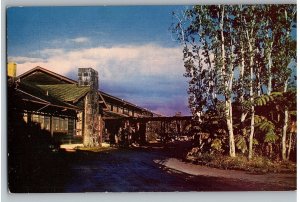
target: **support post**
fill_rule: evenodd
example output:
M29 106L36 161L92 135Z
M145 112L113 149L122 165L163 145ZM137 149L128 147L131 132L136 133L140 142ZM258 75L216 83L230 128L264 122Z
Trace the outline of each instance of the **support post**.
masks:
M53 117L51 114L50 119L50 132L52 138L53 136Z

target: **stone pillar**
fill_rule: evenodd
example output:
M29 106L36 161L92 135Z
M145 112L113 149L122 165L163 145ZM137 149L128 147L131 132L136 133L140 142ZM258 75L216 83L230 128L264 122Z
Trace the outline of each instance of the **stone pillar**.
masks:
M99 141L99 137L98 126L99 122L98 120L100 115L99 112L99 107L98 84L98 72L91 68L79 68L78 71L78 85L81 86L90 86L90 90L88 94L85 96L84 101L83 128L83 142L84 146L91 147L97 146L101 143Z

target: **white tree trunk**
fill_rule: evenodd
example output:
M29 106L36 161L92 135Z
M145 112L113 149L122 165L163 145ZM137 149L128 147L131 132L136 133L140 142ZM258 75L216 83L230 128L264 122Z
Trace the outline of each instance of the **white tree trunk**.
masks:
M250 56L250 92L251 110L250 109L251 117L250 129L249 142L249 149L248 158L251 159L253 155L253 147L254 129L254 123L255 111L253 102L254 102L253 83L254 78L253 69L254 62L253 51L252 43L253 37L252 39L253 28L252 28L249 33L248 29L246 29L246 34L249 48ZM246 24L246 19L245 22Z
M261 87L262 87L260 75L261 69L261 67L257 64L255 68L257 69L257 74L254 76L256 76L257 84L257 95L258 97L261 96L262 92ZM256 54L259 54L259 50L257 47L256 52Z
M262 87L260 79L260 73L258 72L256 76L258 81L257 84L257 95L258 97L261 96L262 92L261 91L261 85Z
M271 55L272 51L272 46L273 42L271 42L271 44L269 48L268 59L268 70L269 76L268 81L267 94L270 95L272 91L272 71L271 73L272 69L272 53Z
M226 99L225 104L226 102L225 107L227 108L226 111L226 119L227 127L229 134L229 146L230 150L229 153L231 157L235 157L235 145L233 129L232 114L232 108L231 99Z
M242 43L241 45L241 63L240 72L241 88L242 92L240 96L239 100L242 104L244 101L244 84L243 86L244 79L245 63L244 53L245 54L244 48ZM247 116L247 113L243 111L240 118L241 125L244 126L244 124L243 124ZM246 129L247 128L243 127L242 132L243 135L246 135Z
M252 106L251 109L251 118L250 129L249 144L249 153L248 158L251 159L253 155L253 146L254 130L254 121L255 113L254 106Z
M251 159L253 154L253 146L254 128L254 123L255 111L253 103L254 100L253 89L253 57L252 55L250 58L250 78L251 76L250 83L250 100L252 104L251 109L251 121L250 128L249 145L249 153L248 158ZM252 46L251 45L250 48L250 52L252 48Z
M268 67L268 74L269 74L268 78L267 91L267 95L270 95L272 91L272 72L271 74L272 68L272 55L273 41L272 36L269 36L269 31L267 28L266 32L267 30L267 40L271 41L270 42L269 46L268 44L267 47L267 51ZM269 20L267 20L267 27L269 24Z
M231 157L235 157L235 145L233 129L232 112L231 96L226 94L232 90L230 89L231 81L229 84L229 81L225 79L226 75L225 60L225 48L224 29L224 13L225 9L223 5L222 7L221 16L220 26L221 40L221 52L222 70L222 75L224 83L225 89L225 110L227 127L229 135L229 154Z
M288 112L289 111L285 110L284 115L284 124L282 132L282 158L283 160L287 160L286 149L286 135L287 131L288 119Z
M284 114L284 122L282 132L282 158L283 160L287 160L286 149L286 137L287 133L288 121L288 111L289 110L285 109ZM284 87L284 92L287 92L288 79L287 81L286 79Z
M235 142L233 128L233 119L232 108L231 93L230 94L226 99L226 101L228 108L227 125L229 133L229 137L230 151L230 155L231 157L235 157ZM233 75L234 77L232 69L233 67L233 65L231 62L230 67L230 74L228 83L228 91L230 92L232 91ZM233 53L233 48L232 50L232 55Z
M292 145L292 132L290 132L289 135L289 142L288 147L287 160L291 159L290 158L290 154Z

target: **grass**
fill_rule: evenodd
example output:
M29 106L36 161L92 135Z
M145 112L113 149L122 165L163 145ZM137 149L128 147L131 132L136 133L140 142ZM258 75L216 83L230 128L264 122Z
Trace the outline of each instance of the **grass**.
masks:
M219 154L211 154L207 153L199 154L193 154L189 153L187 156L187 160L193 161L194 163L211 167L223 169L228 169L248 171L249 172L258 174L269 173L296 173L296 162L272 161L266 157L260 156L254 156L250 161L246 156L239 154L235 157L231 157Z

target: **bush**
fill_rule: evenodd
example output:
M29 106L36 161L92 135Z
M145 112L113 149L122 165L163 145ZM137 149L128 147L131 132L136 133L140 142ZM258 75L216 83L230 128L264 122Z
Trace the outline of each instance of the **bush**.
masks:
M235 157L225 156L221 154L201 153L199 148L193 148L188 154L186 159L201 165L209 166L211 167L225 169L241 170L246 171L253 173L292 173L296 172L296 164L291 162L273 161L265 157L261 156L255 156L250 160L244 155L239 154Z

